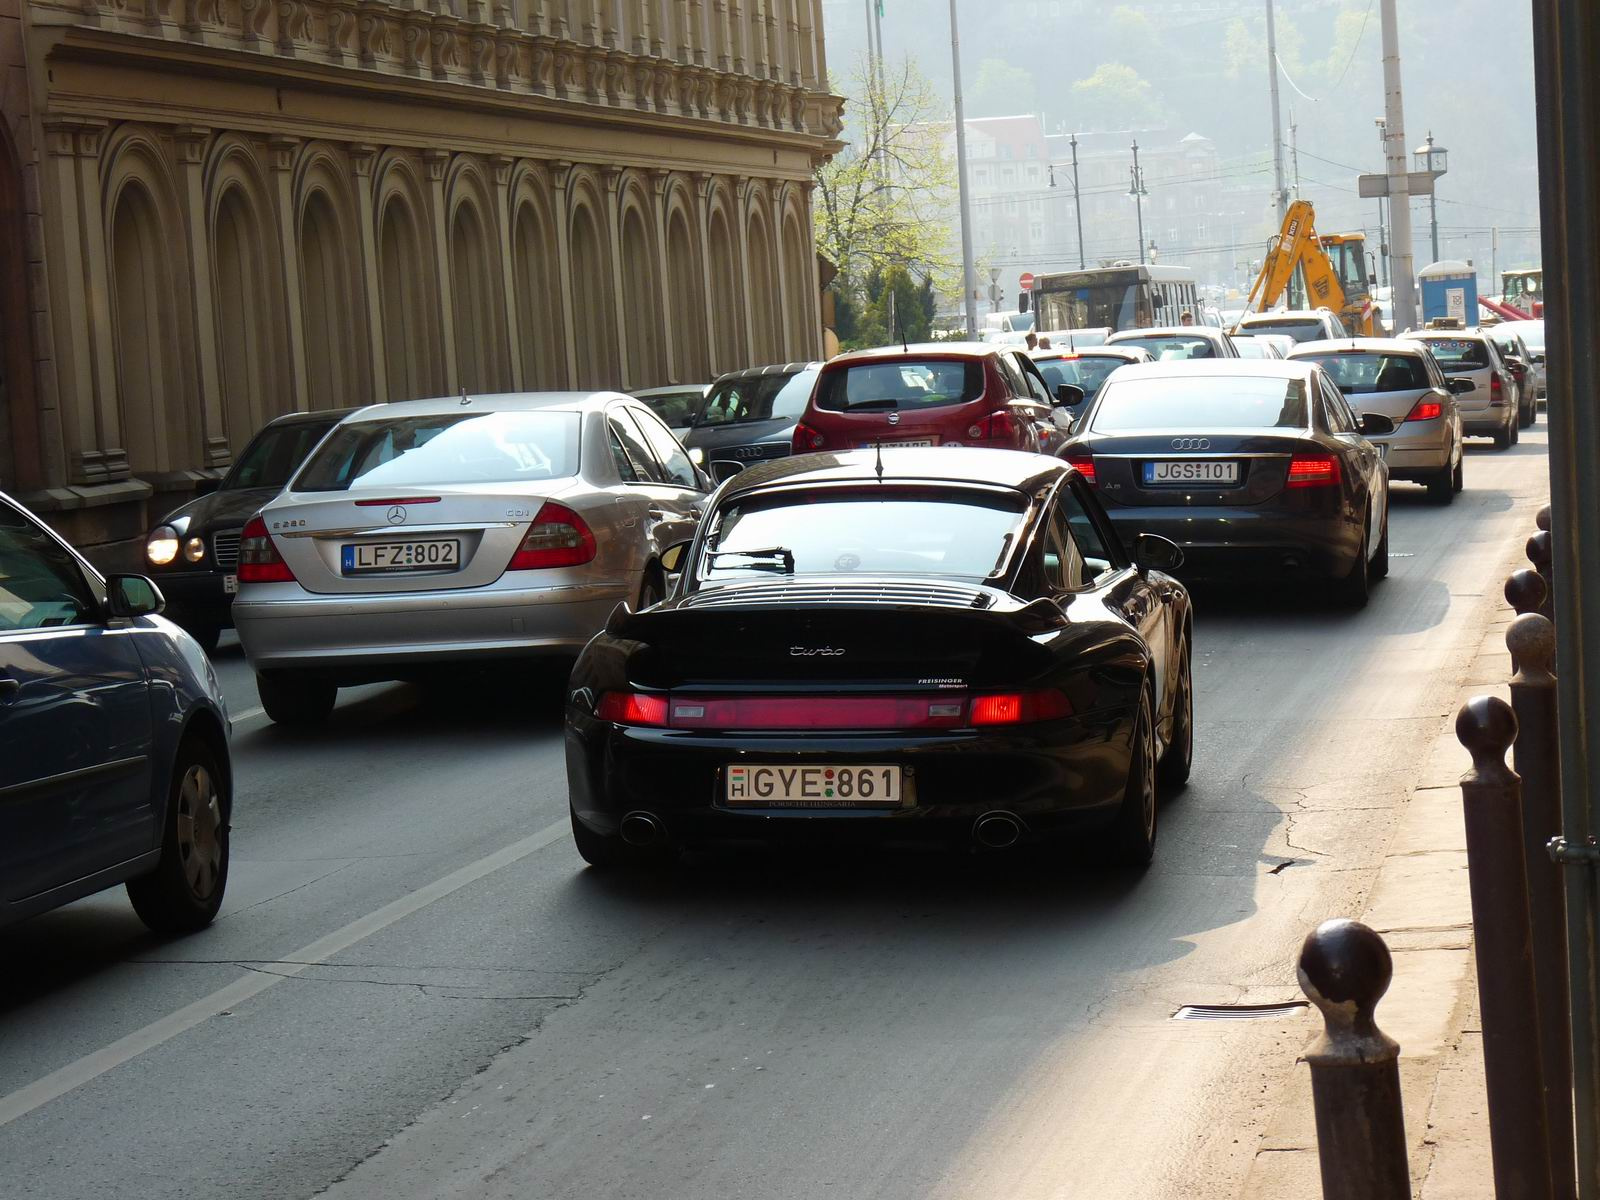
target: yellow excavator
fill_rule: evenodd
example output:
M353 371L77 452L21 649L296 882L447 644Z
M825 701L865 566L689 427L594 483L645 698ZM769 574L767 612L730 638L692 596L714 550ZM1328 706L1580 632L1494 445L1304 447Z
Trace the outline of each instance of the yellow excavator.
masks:
M1329 309L1340 316L1345 326L1358 336L1373 336L1377 327L1364 246L1364 235L1360 233L1318 236L1314 227L1314 209L1310 202L1299 199L1289 206L1280 233L1272 240L1260 272L1250 292L1244 310L1246 314L1270 310L1280 302L1291 285L1297 267L1302 273L1310 307Z

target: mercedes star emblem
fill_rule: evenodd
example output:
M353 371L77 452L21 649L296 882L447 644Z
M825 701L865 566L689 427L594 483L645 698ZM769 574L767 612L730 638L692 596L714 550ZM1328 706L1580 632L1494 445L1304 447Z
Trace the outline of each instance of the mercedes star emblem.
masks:
M402 524L407 520L407 511L404 506L397 504L389 507L386 514L388 522L395 525Z

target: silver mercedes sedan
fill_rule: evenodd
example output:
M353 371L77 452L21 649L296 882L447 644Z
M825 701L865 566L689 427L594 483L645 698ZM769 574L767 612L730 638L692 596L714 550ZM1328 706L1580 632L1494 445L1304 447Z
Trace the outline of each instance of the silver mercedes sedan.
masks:
M576 655L620 602L645 608L665 595L667 552L690 539L711 484L665 425L643 404L619 393L499 394L381 404L356 410L333 428L281 493L242 531L234 621L269 718L283 724L315 724L329 715L339 686L415 676L437 667L514 658Z

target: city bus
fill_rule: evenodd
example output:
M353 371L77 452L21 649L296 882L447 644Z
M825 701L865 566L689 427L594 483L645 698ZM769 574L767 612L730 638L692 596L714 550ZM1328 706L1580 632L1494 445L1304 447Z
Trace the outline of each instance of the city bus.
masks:
M1109 267L1037 275L1033 291L1040 329L1048 330L1109 327L1118 330L1142 327L1179 325L1182 312L1189 311L1197 323L1204 323L1194 272L1186 267L1124 263Z

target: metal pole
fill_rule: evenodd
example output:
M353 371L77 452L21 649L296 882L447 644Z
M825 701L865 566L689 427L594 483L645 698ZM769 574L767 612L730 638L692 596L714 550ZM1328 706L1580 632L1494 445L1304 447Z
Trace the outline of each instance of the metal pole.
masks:
M1142 222L1142 198L1144 191L1138 160L1138 146L1136 139L1132 142L1133 164L1131 169L1132 183L1132 192L1136 201L1136 206L1139 252L1139 260L1141 264L1146 264L1146 254L1143 223Z
M1456 736L1472 756L1473 768L1461 779L1479 997L1495 1200L1551 1200L1542 1061L1537 1022L1529 1017L1537 1012L1526 876L1521 852L1522 834L1520 779L1505 763L1505 756L1517 734L1517 720L1509 704L1495 696L1478 696L1463 705L1456 719Z
M1276 46L1274 0L1266 0L1266 20L1274 167L1274 199L1278 223L1281 227L1286 216L1288 203L1285 179Z
M871 0L871 10L875 48L876 64L880 89L886 88L886 78L884 62L881 0Z
M1389 179L1391 268L1394 326L1397 333L1416 326L1416 305L1413 237L1407 175L1408 152L1405 140L1397 18L1395 0L1381 0L1383 60L1385 95L1386 166Z
M1077 150L1078 142L1074 131L1069 138L1072 156L1073 191L1080 262L1080 269L1086 269L1085 250L1084 244L1079 181L1079 167Z
M1378 196L1379 236L1379 258L1383 285L1387 287L1390 283L1389 252L1389 240L1385 212L1385 197ZM1385 131L1386 123L1382 117L1375 121L1380 137L1380 150L1385 156L1386 161L1387 148Z
M1533 0L1533 22L1546 320L1551 344L1547 355L1552 544L1563 835L1552 851L1562 864L1565 885L1579 1200L1600 1200L1600 853L1595 846L1600 827L1600 565L1592 551L1600 542L1600 475L1592 467L1600 453L1600 413L1592 404L1570 400L1600 395L1600 273L1592 268L1600 258L1600 232L1593 219L1600 206L1600 132L1595 125L1600 89L1592 64L1600 58L1600 12L1584 0Z
M1398 1064L1399 1046L1375 1025L1375 1008L1392 980L1392 956L1380 935L1362 923L1346 919L1326 921L1305 938L1296 968L1301 989L1323 1014L1324 1033L1303 1057L1311 1071L1323 1200L1410 1200L1411 1191Z
M1430 212L1432 261L1436 262L1440 261L1437 213L1437 183L1438 175L1433 173L1433 157L1432 150L1434 143L1434 139L1430 129L1426 141L1428 148L1427 160L1429 172L1434 175L1433 187L1430 193Z
M1493 291L1498 285L1498 262L1499 232L1498 227L1491 227L1491 271L1490 290Z
M1519 726L1513 750L1514 770L1522 777L1522 850L1526 878L1548 1145L1547 1155L1555 1200L1568 1200L1575 1195L1573 1123L1571 1092L1571 1047L1567 992L1564 904L1560 869L1550 861L1547 842L1560 829L1560 784L1557 765L1554 659L1555 633L1549 619L1537 614L1520 615L1506 631L1506 644L1518 669L1510 682L1511 703Z
M949 11L953 74L954 109L956 132L957 164L962 256L962 269L965 313L968 338L977 339L977 320L969 188L968 184L965 127L961 79L961 65L957 11L957 0L950 0Z

